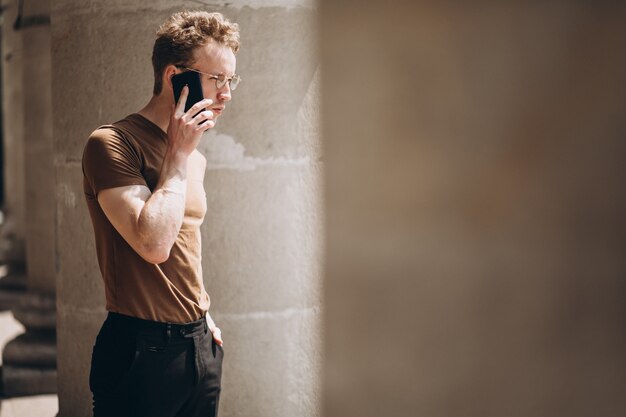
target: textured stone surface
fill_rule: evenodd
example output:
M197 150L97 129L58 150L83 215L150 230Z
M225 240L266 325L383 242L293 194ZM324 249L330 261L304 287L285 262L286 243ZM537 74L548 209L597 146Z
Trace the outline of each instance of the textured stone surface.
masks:
M325 417L370 416L621 416L626 408L625 323L625 171L624 110L626 106L626 25L626 7L616 2L537 3L513 2L447 3L398 1L384 8L374 3L321 1L324 141L327 208L327 260L325 286Z
M56 301L55 297L44 293L39 293L29 290L24 293L19 302L13 310L14 317L26 327L28 331L43 332L54 334L56 327L55 307Z
M58 354L57 367L59 376L58 383L60 417L71 416L87 416L92 415L92 397L89 388L89 373L93 344L100 326L106 316L102 302L89 309L74 307L70 304L59 305L57 313L58 321L57 333L58 345Z
M223 329L224 345L224 367L223 382L224 388L220 402L225 405L220 413L230 416L305 416L318 415L319 399L317 395L320 377L321 355L317 347L320 343L319 310L315 308L307 309L289 309L273 312L256 312L245 314L225 314L217 313L214 318Z
M53 333L45 335L39 334L27 333L19 336L7 343L2 353L3 357L3 362L5 365L18 366L30 366L40 368L49 368L54 369L56 366L56 339Z
M25 222L24 215L25 211L24 158L24 118L23 114L24 98L23 93L22 32L14 31L10 23L2 25L2 99L3 159L2 168L4 172L4 200L3 215L5 219L0 227L0 238L4 241L0 243L0 261L23 261L25 257ZM3 22L14 22L17 16L17 0L2 0L2 16Z
M57 194L56 198L57 208L57 230L61 233L57 239L58 253L57 291L63 295L58 298L59 305L69 305L89 309L98 309L104 305L104 290L96 256L95 243L92 227L84 197L82 185L82 172L80 164L76 162L58 164L56 171Z
M24 147L26 166L24 171L26 199L26 257L29 288L54 294L55 288L56 249L55 244L55 203L53 191L55 186L52 128L51 77L50 46L50 25L42 25L22 29L24 46L23 55L23 93L25 98L24 119ZM50 1L40 1L29 5L30 13L46 13L45 7Z
M0 289L0 310L10 310L18 305L19 305L20 299L23 295L23 290L5 289Z
M208 206L213 209L208 212L203 225L203 258L206 283L214 299L214 305L218 312L233 313L264 311L278 311L288 308L307 308L320 305L319 274L320 270L318 261L321 251L319 246L318 213L316 178L320 168L308 163L290 165L278 163L248 171L226 170L208 170L205 181L206 189L214 191L207 194Z
M8 266L4 265L0 274L0 310L10 310L18 305L26 289L26 277L22 274L8 273L9 269Z
M16 367L8 365L3 365L2 373L4 388L4 395L9 396L19 396L57 393L57 373L56 369Z

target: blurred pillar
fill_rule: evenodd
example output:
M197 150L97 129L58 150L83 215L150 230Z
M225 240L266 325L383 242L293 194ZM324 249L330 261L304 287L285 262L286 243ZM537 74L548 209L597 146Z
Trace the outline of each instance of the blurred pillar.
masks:
M3 352L3 377L5 394L10 396L56 392L56 353L55 288L56 272L54 227L55 223L55 190L52 144L52 129L49 0L30 0L22 3L17 16L11 23L15 22L13 29L22 35L22 82L20 94L22 99L21 118L23 125L23 134L25 203L25 226L27 290L12 310L15 318L25 326L26 332L8 343Z
M22 77L23 73L22 60L22 33L13 28L18 13L17 0L2 0L2 101L3 155L2 168L4 172L4 204L2 208L2 221L0 225L0 265L3 265L3 277L0 281L0 308L10 308L14 303L13 292L25 289L25 233L24 214L25 210L24 173L24 138Z
M318 416L320 285L319 162L317 87L315 44L315 12L307 1L265 1L263 7L244 1L216 3L203 9L220 12L241 26L242 45L237 70L244 80L215 129L208 134L199 148L209 160L205 181L208 209L203 228L203 261L205 285L212 299L211 313L222 329L225 340L225 357L220 416ZM57 185L58 303L59 399L61 417L89 415L91 407L88 376L93 340L105 316L103 289L96 259L93 234L82 191L81 155L86 138L97 126L118 120L142 107L151 96L153 79L150 59L155 32L164 19L177 10L200 8L196 1L173 6L170 1L91 1L66 0L53 2L52 10L54 127Z
M394 1L387 3L323 0L320 6L324 137L327 252L324 288L325 314L324 416L329 417L414 416L621 416L626 408L626 316L624 312L626 264L625 128L626 124L626 7L620 2L436 2Z

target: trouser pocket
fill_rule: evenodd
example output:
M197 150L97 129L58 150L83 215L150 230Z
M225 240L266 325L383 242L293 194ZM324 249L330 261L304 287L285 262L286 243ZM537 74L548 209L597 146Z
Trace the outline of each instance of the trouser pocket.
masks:
M202 334L194 338L195 356L198 370L197 373L197 380L207 378L219 385L221 380L221 374L223 355L223 349L214 341L210 332L206 334Z

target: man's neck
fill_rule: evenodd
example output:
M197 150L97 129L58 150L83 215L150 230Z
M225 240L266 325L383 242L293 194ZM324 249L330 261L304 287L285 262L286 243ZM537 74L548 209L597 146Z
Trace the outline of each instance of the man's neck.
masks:
M161 95L157 96L153 96L145 107L138 111L139 114L152 122L166 132L168 128L172 109L172 104Z

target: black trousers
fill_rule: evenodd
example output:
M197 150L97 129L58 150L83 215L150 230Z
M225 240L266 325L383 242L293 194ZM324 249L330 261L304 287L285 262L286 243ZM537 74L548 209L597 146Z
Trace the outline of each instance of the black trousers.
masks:
M93 395L94 417L192 417L196 416L211 417L217 416L220 393L223 349L214 342L204 318L192 323L181 325L148 321L110 312L97 337L93 350L89 384Z

